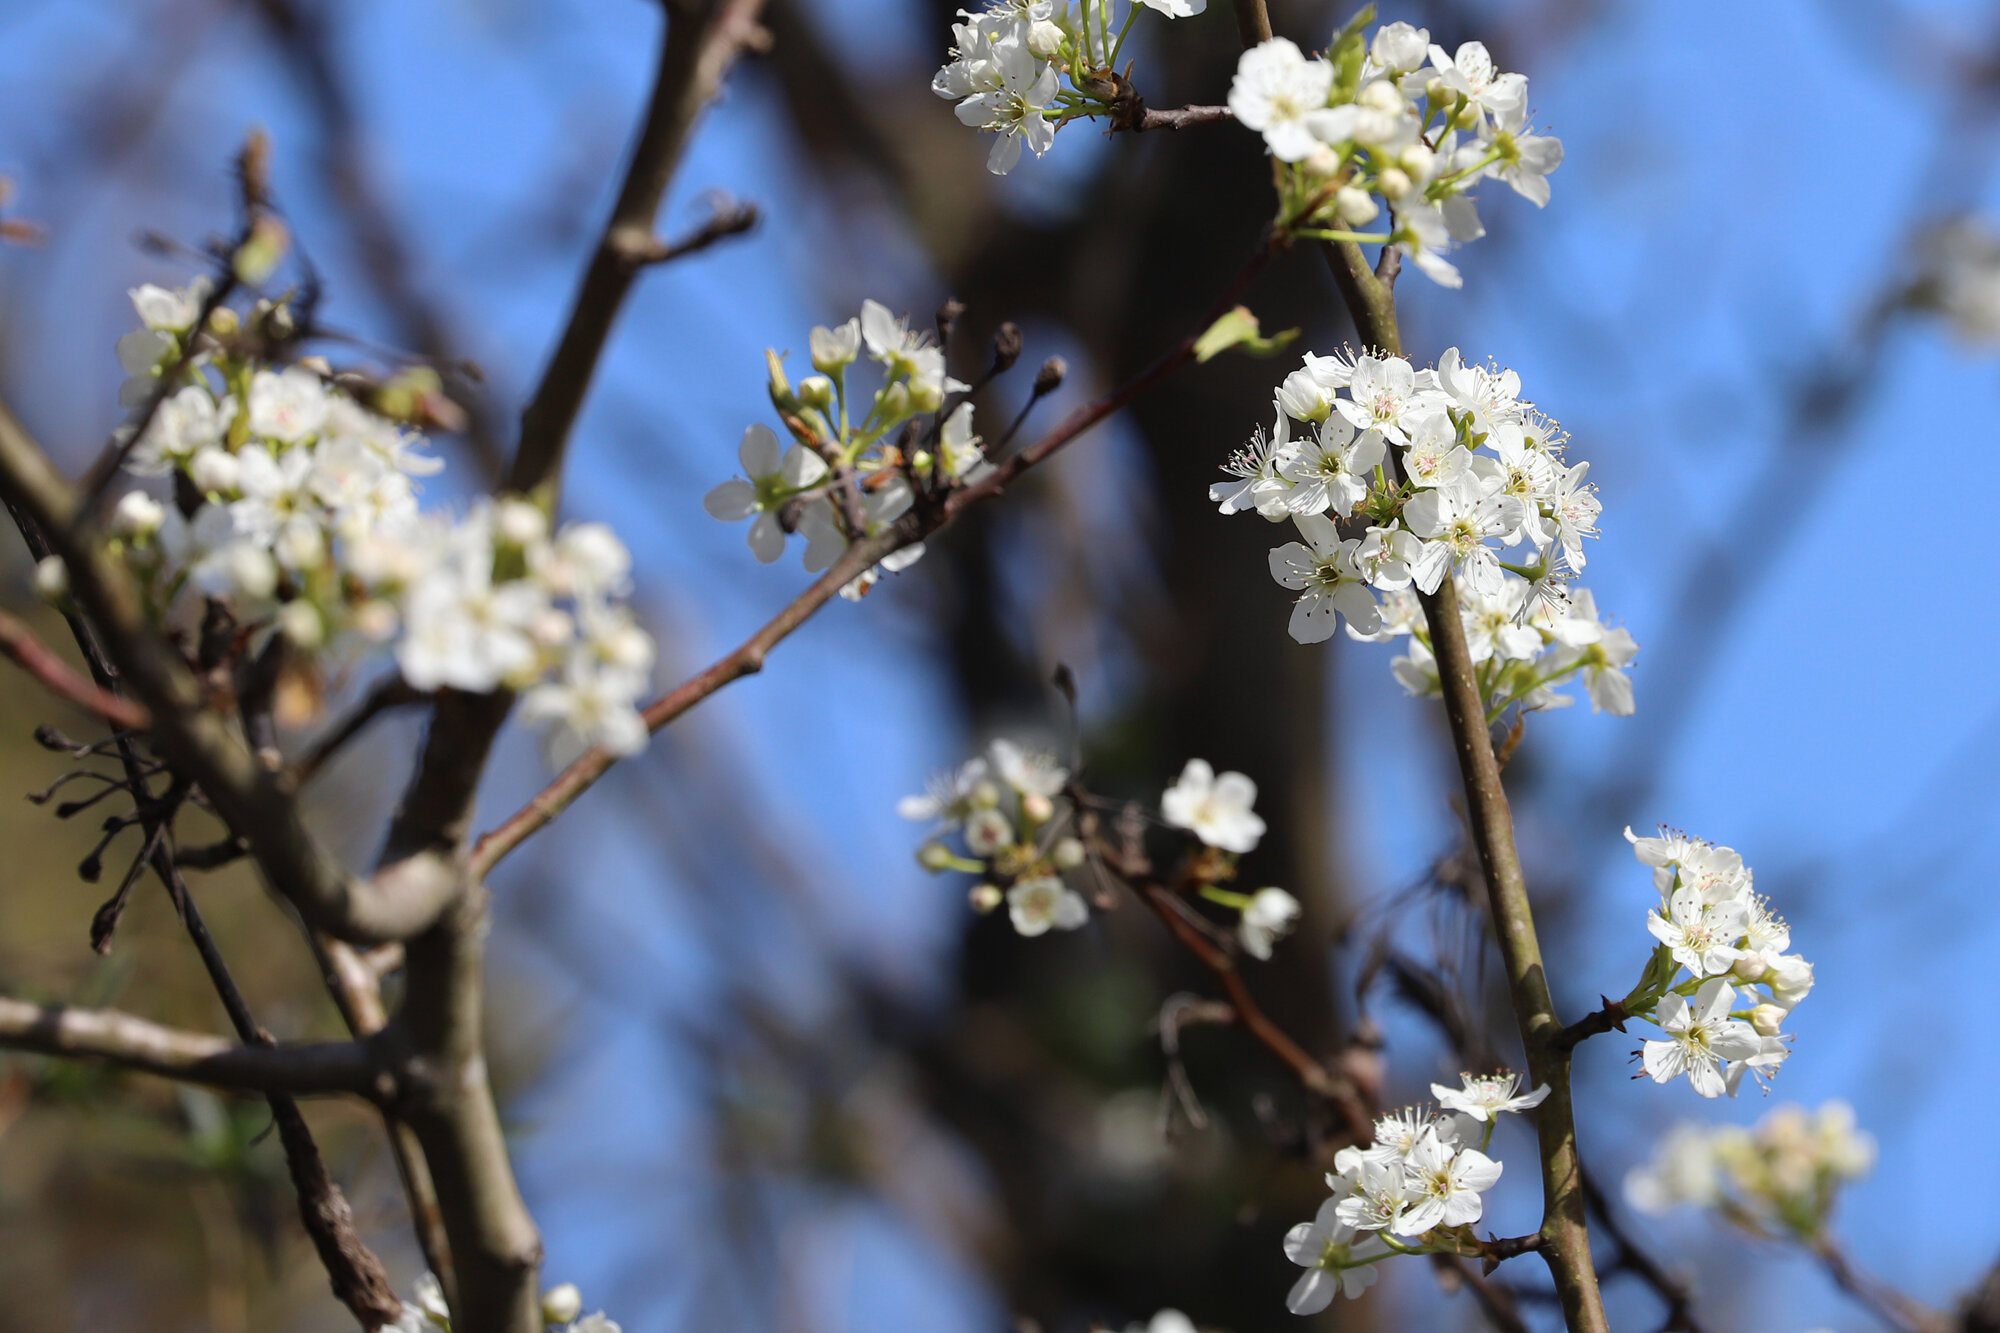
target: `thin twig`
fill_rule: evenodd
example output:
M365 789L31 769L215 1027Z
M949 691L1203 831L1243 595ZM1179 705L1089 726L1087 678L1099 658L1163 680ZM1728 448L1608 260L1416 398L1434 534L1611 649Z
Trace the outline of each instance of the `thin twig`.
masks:
M669 241L656 237L648 230L615 231L609 240L626 262L634 267L662 264L706 249L722 240L749 232L760 221L760 211L755 203L722 200L717 202L709 219L699 228L679 240Z
M35 637L25 624L4 611L0 611L0 653L13 661L54 694L89 711L117 728L133 731L145 731L151 727L151 718L143 706L114 693L99 688L76 673L52 650Z
M1152 364L1108 394L1077 409L1033 444L998 463L982 481L951 493L928 515L912 513L892 532L850 545L837 563L740 646L641 711L651 732L656 732L717 691L743 677L760 671L769 652L810 618L844 586L894 550L936 532L968 506L999 495L1014 478L1039 463L1191 361L1195 340L1213 321L1212 314ZM576 760L516 813L479 839L471 857L474 878L484 878L498 862L569 807L616 763L617 756L595 747ZM1211 310L1217 313L1229 309L1280 248L1276 236L1267 236Z
M1158 130L1177 131L1190 126L1212 123L1235 118L1228 106L1192 105L1164 110L1146 108L1130 127L1135 132Z

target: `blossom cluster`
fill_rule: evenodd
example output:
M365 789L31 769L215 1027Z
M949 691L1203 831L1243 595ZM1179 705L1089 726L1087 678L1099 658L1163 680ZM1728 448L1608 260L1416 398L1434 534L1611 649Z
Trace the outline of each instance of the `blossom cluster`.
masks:
M1661 901L1648 915L1648 929L1658 943L1637 988L1619 1004L1627 1016L1649 1018L1665 1035L1643 1043L1641 1057L1645 1073L1661 1084L1685 1074L1697 1093L1708 1098L1736 1094L1746 1071L1768 1081L1789 1054L1789 1038L1779 1028L1814 985L1813 965L1790 949L1790 928L1754 890L1754 876L1735 850L1662 828L1661 836L1641 838L1626 830L1638 860L1652 869Z
M1395 1253L1477 1253L1478 1241L1469 1228L1483 1217L1483 1194L1499 1180L1503 1165L1486 1154L1499 1115L1534 1108L1549 1094L1546 1085L1524 1093L1519 1075L1506 1072L1490 1075L1463 1074L1460 1089L1432 1084L1438 1106L1411 1106L1377 1120L1371 1146L1344 1148L1335 1158L1335 1171L1326 1177L1331 1194L1312 1221L1295 1226L1285 1237L1285 1253L1306 1270L1289 1292L1287 1304L1292 1313L1306 1316L1324 1310L1338 1293L1354 1299L1377 1279L1375 1264Z
M1261 134L1279 170L1282 221L1298 234L1394 245L1441 286L1459 287L1463 279L1445 254L1484 233L1471 192L1481 179L1497 179L1540 207L1551 197L1547 176L1562 163L1562 143L1529 129L1526 77L1498 70L1483 43L1466 42L1453 55L1429 41L1428 31L1399 21L1382 26L1365 41L1358 23L1337 34L1325 58L1309 58L1292 41L1278 36L1242 54L1228 103L1239 122ZM1368 233L1354 230L1376 222L1387 205L1389 227Z
M593 744L627 755L643 747L648 731L635 705L646 691L656 649L626 605L630 553L605 525L579 522L552 533L545 510L520 497L479 502L461 515L418 509L418 480L442 470L417 431L364 405L322 360L267 365L236 332L240 317L225 307L196 329L206 292L200 284L178 292L148 285L130 293L144 326L119 340L127 404L164 396L127 455L127 469L143 477L170 477L173 493L165 503L143 488L119 498L110 520L111 535L163 624L198 600L221 604L241 627L282 639L291 661L317 672L389 648L407 682L418 690L526 690L524 717L551 726L550 756L560 764ZM283 308L262 302L251 317L265 324L283 317ZM44 586L61 588L60 571L51 571Z
M1274 424L1223 465L1231 479L1209 489L1222 514L1254 512L1273 522L1292 521L1301 538L1272 550L1269 569L1281 585L1299 592L1288 628L1299 643L1324 642L1344 619L1350 636L1364 641L1411 636L1411 652L1395 664L1398 677L1413 693L1436 692L1438 679L1423 613L1412 589L1432 593L1453 577L1482 689L1493 716L1510 705L1542 709L1571 702L1556 687L1582 676L1595 708L1623 715L1634 710L1630 682L1621 671L1638 651L1628 632L1602 623L1588 590L1570 588L1602 510L1585 463L1566 461L1567 434L1525 399L1515 372L1465 362L1454 347L1432 368L1420 369L1401 357L1309 354L1275 391Z
M1856 1129L1854 1113L1845 1102L1835 1100L1812 1111L1791 1103L1772 1110L1751 1129L1735 1125L1707 1127L1685 1121L1663 1137L1652 1162L1629 1173L1624 1184L1628 1200L1642 1211L1659 1214L1684 1203L1711 1209L1734 1224L1759 1236L1788 1236L1808 1242L1820 1237L1830 1217L1840 1187L1865 1175L1875 1162L1874 1139Z
M574 1284L564 1283L545 1291L540 1302L540 1312L544 1327L557 1333L622 1333L621 1326L602 1312L582 1313L582 1296ZM402 1315L384 1333L449 1333L452 1325L442 1286L433 1273L425 1272L414 1283L412 1298L404 1303Z
M1007 174L1019 161L1024 145L1039 157L1050 149L1057 129L1071 119L1108 113L1124 84L1115 67L1133 23L1144 9L1171 19L1198 15L1206 9L1206 0L994 0L982 12L960 11L949 61L933 76L932 92L957 104L955 115L966 126L996 135L986 163L990 173Z
M939 834L958 832L963 852L936 836L919 847L918 862L932 872L959 871L981 876L969 899L982 914L1006 903L1014 929L1024 937L1080 927L1089 917L1087 901L1063 877L1085 865L1089 853L1080 836L1069 774L1053 757L1000 738L983 754L933 778L924 794L905 797L896 807L903 818L934 823ZM1193 834L1203 849L1190 863L1190 875L1204 898L1238 912L1238 942L1254 958L1269 959L1274 943L1289 932L1301 912L1300 903L1282 889L1267 887L1246 894L1223 887L1236 876L1236 857L1255 849L1267 826L1254 812L1256 784L1240 772L1217 773L1205 760L1191 759L1160 800L1160 822Z
M858 315L836 328L814 327L808 344L815 373L792 386L776 351L768 352L770 398L793 442L787 447L769 427L756 423L747 428L737 451L742 474L709 490L703 504L710 516L729 522L751 519L747 542L758 560L768 564L782 557L790 534L805 536L804 567L811 573L831 568L852 540L881 535L913 506L919 485L934 490L978 482L993 469L973 428L973 404L962 400L944 412L947 395L967 393L969 386L949 376L942 348L876 301L867 300ZM850 600L865 594L883 571L895 572L914 564L925 551L921 542L899 548L841 590ZM860 415L859 387L850 383L849 369L864 352L883 367L883 380Z

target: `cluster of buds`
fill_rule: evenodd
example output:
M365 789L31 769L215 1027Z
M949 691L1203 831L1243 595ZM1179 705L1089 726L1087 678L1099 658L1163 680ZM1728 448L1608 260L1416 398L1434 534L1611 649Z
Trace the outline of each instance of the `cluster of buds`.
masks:
M1497 70L1484 44L1468 41L1451 55L1407 22L1390 23L1363 37L1374 11L1371 5L1335 35L1324 58L1309 58L1290 40L1276 37L1243 53L1228 102L1238 121L1261 134L1278 167L1281 224L1294 235L1394 245L1441 286L1458 287L1463 279L1445 255L1455 246L1484 235L1471 192L1481 179L1498 179L1540 207L1550 198L1547 177L1563 160L1561 141L1529 130L1526 77ZM1387 229L1361 232L1381 217L1385 204L1391 217Z
M1050 757L1006 740L995 740L986 754L933 778L924 794L903 798L897 812L907 819L937 823L940 834L958 832L962 851L936 836L919 847L918 862L933 873L964 872L979 877L970 895L974 909L984 914L1006 902L1014 928L1023 936L1079 928L1089 917L1087 901L1063 877L1083 866L1091 855L1085 840L1097 826L1094 813L1079 818L1076 793L1068 772ZM1205 760L1191 759L1161 798L1158 822L1194 835L1199 845L1182 860L1175 884L1236 913L1237 941L1250 956L1268 960L1275 942L1289 933L1301 912L1300 903L1284 890L1269 886L1245 893L1229 887L1237 878L1237 857L1255 849L1267 826L1254 812L1256 785L1240 772L1217 773Z
M964 125L996 136L987 160L988 171L1006 175L1019 161L1024 145L1039 157L1050 149L1057 129L1074 118L1113 114L1129 94L1129 77L1116 69L1126 38L1141 11L1151 10L1170 20L1203 13L1207 0L1123 0L1123 18L1115 13L1120 0L994 0L981 12L960 11L950 60L933 76L932 89L938 96L958 103L955 114Z
M1627 632L1603 624L1587 591L1571 588L1602 509L1583 463L1566 460L1567 434L1520 396L1520 379L1511 371L1466 362L1451 348L1434 368L1419 369L1401 357L1308 355L1275 391L1273 430L1261 431L1223 466L1231 478L1208 492L1224 514L1254 512L1273 522L1292 521L1301 538L1271 551L1270 572L1281 585L1299 592L1288 629L1299 643L1322 642L1345 620L1349 635L1362 641L1411 636L1411 652L1395 664L1398 677L1414 693L1436 692L1437 676L1427 627L1413 589L1431 593L1453 578L1491 717L1514 705L1530 709L1568 704L1557 687L1581 676L1595 707L1623 715L1634 708L1629 680L1621 672L1638 650Z
M584 1314L581 1294L575 1284L563 1283L544 1292L540 1302L540 1314L544 1328L554 1333L622 1333L620 1325L601 1311ZM386 1333L449 1333L452 1323L441 1284L433 1274L426 1272L414 1284L412 1298L405 1303L400 1320L386 1329Z
M200 282L178 292L148 285L130 293L143 326L119 341L128 404L159 400L127 454L128 471L171 480L168 497L137 488L118 498L108 524L114 549L134 572L158 623L194 622L225 609L256 651L278 646L287 678L303 686L282 696L307 702L289 720L310 718L326 670L388 648L409 684L419 690L527 690L526 716L553 725L550 752L559 764L593 744L627 755L643 747L648 732L635 706L647 689L656 649L625 604L630 554L604 525L583 523L552 533L546 511L523 498L480 504L461 516L418 509L418 480L443 468L412 423L428 414L430 371L377 385L335 373L318 357L275 366L263 354L284 341L237 335L251 324L266 331L289 322L284 304L261 301L247 315L211 302ZM39 572L42 591L60 597L66 572L53 565Z
M703 500L708 514L722 521L752 520L747 539L756 559L769 564L782 557L790 533L805 536L804 567L811 573L831 568L852 541L882 534L911 508L921 489L928 494L976 482L993 470L982 442L973 430L973 405L962 398L946 411L947 395L965 395L972 387L948 375L943 348L871 299L858 315L836 328L814 327L809 338L814 374L792 385L775 350L768 352L770 398L792 443L785 447L775 432L760 423L747 428L738 449L743 476L716 485ZM920 542L895 551L842 590L851 600L864 594L884 570L895 572L915 563L924 552ZM883 381L865 405L849 371L864 352L883 367ZM1020 353L1018 334L1009 324L995 341L994 374L1009 368Z
M1491 1075L1463 1075L1460 1089L1431 1085L1438 1106L1411 1106L1376 1121L1371 1146L1343 1148L1326 1180L1331 1193L1313 1221L1296 1225L1284 1238L1287 1257L1307 1270L1292 1287L1286 1302L1293 1314L1308 1315L1324 1310L1338 1293L1357 1298L1377 1277L1376 1265L1394 1255L1481 1255L1486 1252L1471 1228L1483 1217L1483 1194L1499 1181L1503 1165L1487 1155L1499 1115L1532 1109L1549 1094L1545 1085L1524 1094L1519 1075L1505 1072Z
M1790 949L1789 927L1754 890L1753 874L1734 850L1663 828L1661 837L1641 838L1626 830L1640 863L1652 867L1661 902L1649 913L1648 928L1658 943L1638 984L1617 1006L1624 1016L1647 1018L1662 1030L1663 1038L1645 1041L1640 1054L1646 1074L1661 1084L1685 1074L1697 1093L1708 1098L1737 1093L1746 1071L1768 1081L1789 1055L1789 1039L1780 1026L1814 985L1813 965Z
M1624 1184L1629 1201L1643 1212L1660 1213L1685 1203L1709 1209L1752 1235L1814 1243L1824 1235L1841 1187L1864 1176L1875 1162L1874 1139L1856 1129L1853 1111L1844 1101L1825 1102L1815 1112L1789 1103L1768 1113L1754 1127L1678 1124L1662 1140L1651 1163L1629 1173Z
M1066 793L1069 773L1050 756L1001 738L991 743L987 753L933 779L924 795L905 797L897 807L902 818L938 823L940 833L958 831L964 849L959 852L937 836L918 849L918 862L933 873L960 871L980 877L969 898L982 915L1006 903L1013 926L1023 936L1037 936L1052 929L1072 930L1084 924L1090 914L1085 899L1065 882L1064 875L1084 865L1088 853L1075 832L1075 807Z

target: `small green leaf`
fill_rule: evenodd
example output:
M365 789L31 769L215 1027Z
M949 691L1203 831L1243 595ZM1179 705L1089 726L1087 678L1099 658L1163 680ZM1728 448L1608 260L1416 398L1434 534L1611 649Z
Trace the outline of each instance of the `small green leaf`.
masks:
M1295 327L1267 337L1261 335L1258 318L1248 308L1239 305L1223 315L1197 340L1194 350L1196 361L1205 363L1220 353L1233 347L1241 347L1246 353L1256 356L1268 356L1280 351L1298 337L1301 331Z

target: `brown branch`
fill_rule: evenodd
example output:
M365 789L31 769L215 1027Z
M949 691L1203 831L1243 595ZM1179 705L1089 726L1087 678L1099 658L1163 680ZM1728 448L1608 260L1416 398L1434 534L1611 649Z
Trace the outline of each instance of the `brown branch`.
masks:
M1559 1052L1568 1052L1582 1041L1594 1035L1613 1030L1623 1032L1628 1015L1620 1002L1602 996L1602 1007L1560 1030L1551 1040L1550 1045Z
M1593 1176L1587 1173L1582 1177L1587 1209L1597 1218L1602 1233L1614 1245L1614 1254L1604 1272L1628 1271L1648 1285L1665 1305L1667 1317L1662 1329L1682 1333L1707 1333L1693 1311L1689 1284L1670 1272L1636 1241L1617 1216Z
M1944 1316L1926 1307L1856 1266L1833 1238L1825 1237L1810 1248L1837 1287L1898 1333L1945 1333L1947 1322Z
M1434 594L1419 594L1428 625L1464 789L1468 820L1487 883L1493 920L1531 1081L1551 1089L1535 1118L1540 1151L1544 1199L1544 1253L1571 1333L1609 1333L1591 1254L1571 1101L1569 1052L1555 1044L1563 1028L1555 1013L1514 835L1512 819L1459 610L1455 585L1449 575ZM1386 255L1379 271L1370 269L1356 244L1326 244L1325 254L1362 341L1389 354L1401 354L1393 291L1394 269Z
M309 1043L284 1046L242 1045L225 1038L167 1027L118 1011L48 1006L0 996L0 1047L45 1055L102 1061L128 1069L230 1090L307 1095L351 1094L373 1099L386 1095L385 1073L368 1048L357 1042Z
M382 713L429 700L432 696L409 685L399 672L395 672L375 684L353 711L317 738L309 750L287 770L284 781L292 791L297 791L307 783L344 747Z
M0 611L0 653L13 661L54 694L91 712L117 728L142 732L150 728L151 718L143 707L117 694L101 689L76 673L52 650L35 637L25 624L4 611Z
M706 249L722 240L749 232L760 221L760 211L754 203L723 200L717 203L710 218L699 228L679 240L667 241L653 235L649 229L615 230L607 240L627 264L636 267L665 263Z
M1241 43L1247 48L1272 39L1273 33L1265 0L1235 0L1235 8Z
M1513 1296L1505 1286L1491 1281L1457 1257L1446 1253L1433 1253L1432 1260L1441 1287L1449 1292L1456 1286L1462 1286L1471 1291L1488 1323L1500 1333L1530 1333L1528 1326L1520 1314Z
M1072 411L1062 422L1027 448L1003 460L981 482L952 492L930 513L914 513L892 532L850 545L838 562L740 646L642 710L650 731L656 732L717 691L740 678L761 671L768 653L827 603L839 589L893 551L943 528L968 506L998 496L1012 480L1092 428L1191 361L1196 340L1221 312L1228 310L1280 249L1277 237L1267 236L1199 326L1138 374L1109 393ZM563 812L611 768L617 756L595 747L576 760L522 808L480 839L472 854L472 875L482 880L498 862Z
M1158 130L1177 131L1191 126L1211 123L1235 118L1228 106L1192 105L1164 110L1146 108L1128 127L1135 132Z

